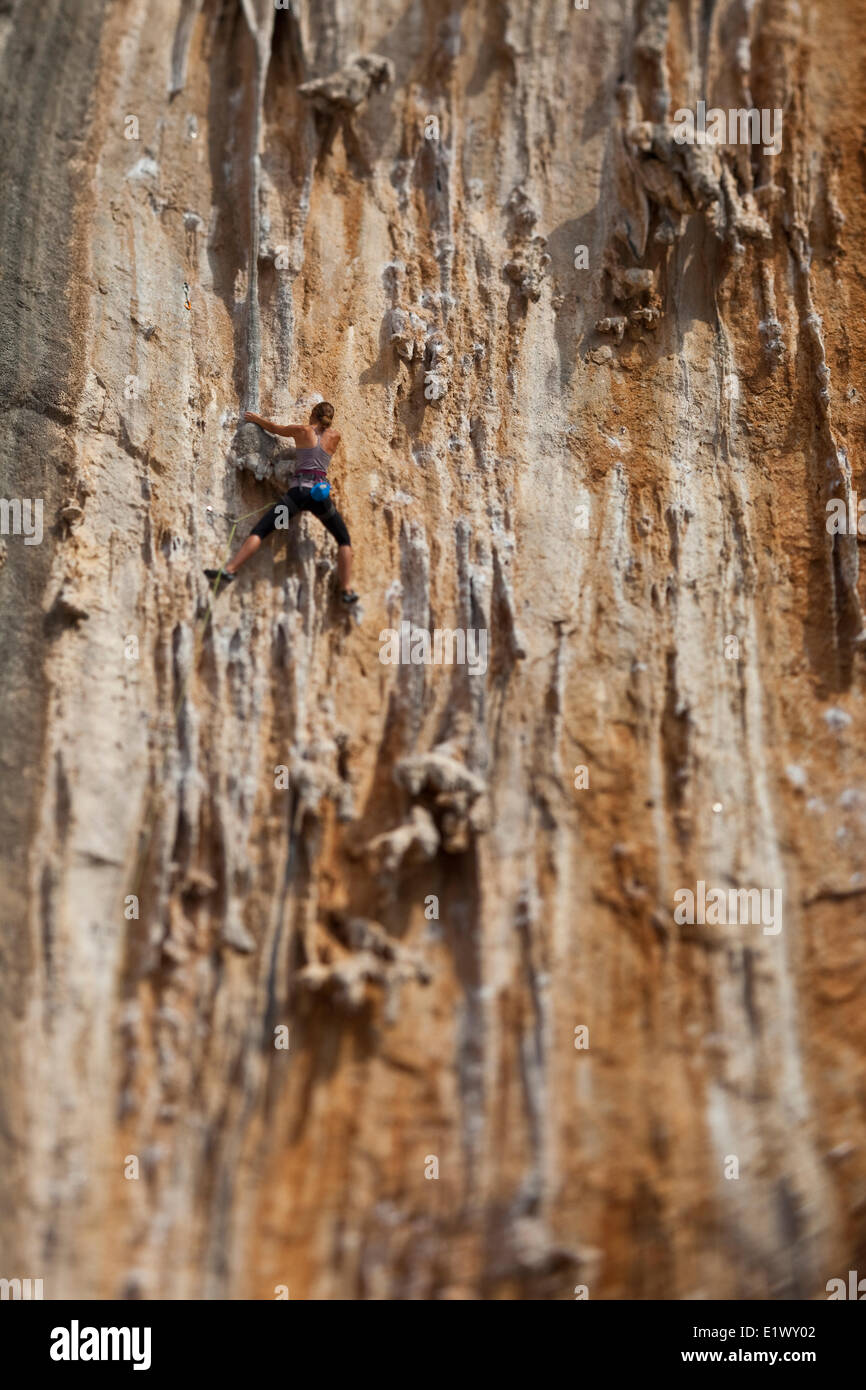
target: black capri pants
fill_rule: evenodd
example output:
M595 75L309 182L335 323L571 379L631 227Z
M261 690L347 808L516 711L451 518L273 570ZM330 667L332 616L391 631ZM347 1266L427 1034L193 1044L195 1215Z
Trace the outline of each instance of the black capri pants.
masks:
M310 488L301 488L296 486L289 489L273 507L269 509L253 528L251 534L257 535L263 540L279 527L285 529L292 518L302 511L310 511L317 517L337 541L338 546L347 546L351 544L348 530L344 520L330 497L320 500L313 500ZM280 516L280 508L285 509Z

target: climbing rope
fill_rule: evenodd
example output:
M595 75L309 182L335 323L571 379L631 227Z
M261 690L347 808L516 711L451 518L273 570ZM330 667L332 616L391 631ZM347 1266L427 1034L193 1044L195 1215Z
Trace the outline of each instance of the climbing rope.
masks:
M206 512L212 514L219 515L237 524L241 521L256 515L268 509L273 503L269 503L262 507L238 517L232 517L231 515L209 505L206 506Z

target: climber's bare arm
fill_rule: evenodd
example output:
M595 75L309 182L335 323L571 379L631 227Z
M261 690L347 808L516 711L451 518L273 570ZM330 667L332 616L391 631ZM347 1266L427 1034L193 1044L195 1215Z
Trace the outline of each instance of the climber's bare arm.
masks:
M303 425L280 425L253 412L245 412L245 420L256 424L261 428L270 433L277 436L295 438L298 433L309 432L309 426Z

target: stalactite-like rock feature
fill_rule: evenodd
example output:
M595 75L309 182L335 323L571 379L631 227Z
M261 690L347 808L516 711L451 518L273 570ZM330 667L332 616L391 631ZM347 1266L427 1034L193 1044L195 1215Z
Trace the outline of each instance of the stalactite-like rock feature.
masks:
M338 111L350 112L356 110L372 92L392 82L394 78L394 67L390 60L374 54L356 54L351 57L344 67L326 77L312 80L298 87L300 95L311 102L315 110L325 115L331 115Z
M410 820L399 828L374 837L366 847L367 858L375 871L385 874L392 874L405 863L423 862L434 858L440 844L440 837L433 818L421 805L414 805L411 809Z
M487 828L487 813L484 781L454 757L450 746L435 748L431 753L403 759L394 770L396 778L414 798L430 792L435 807L440 814L443 834L443 847L450 852L466 849L469 835Z
M0 6L0 460L0 618L5 636L0 678L0 1073L6 1080L0 1128L0 1276L40 1275L47 1299L273 1299L459 1298L648 1299L816 1298L863 1258L866 723L862 576L865 304L861 6L830 0L628 0L512 0L444 6L256 0L17 0ZM330 399L343 437L328 474L353 540L358 609L338 602L334 541L310 515L277 534L215 599L202 570L221 565L290 478L295 450L242 419L246 409L293 420ZM725 139L695 140L700 105L725 115Z
M259 382L261 355L261 331L259 293L259 260L261 229L261 148L265 92L270 60L275 14L273 0L241 0L241 6L255 46L255 81L252 98L251 146L249 180L249 243L247 285L246 368L245 408L255 411L259 404Z
M339 1008L354 1011L366 1003L375 1002L375 995L371 995L370 986L384 990L387 1012L392 1006L394 993L400 986L410 982L430 984L430 972L419 957L388 937L381 924L364 919L352 918L337 925L337 934L320 934L327 937L318 945L319 959L302 968L297 977L297 985L307 992L321 995Z

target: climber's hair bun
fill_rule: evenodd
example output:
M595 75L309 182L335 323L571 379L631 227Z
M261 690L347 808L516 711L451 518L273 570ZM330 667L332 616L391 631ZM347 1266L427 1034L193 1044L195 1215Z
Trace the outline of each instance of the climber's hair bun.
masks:
M311 413L313 419L327 427L333 420L335 412L333 405L326 401L322 401L315 405Z

